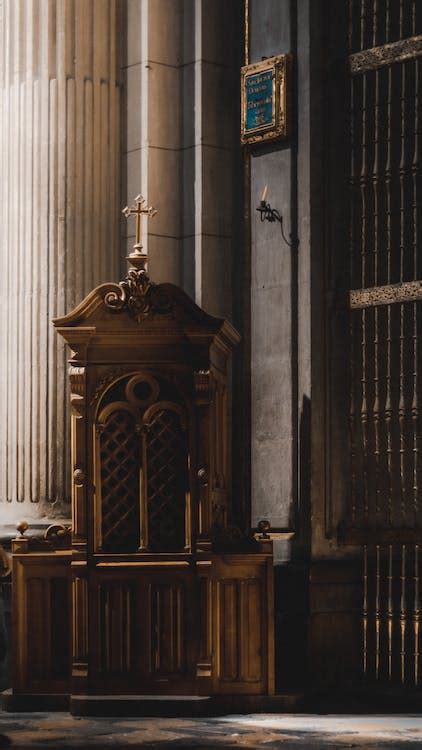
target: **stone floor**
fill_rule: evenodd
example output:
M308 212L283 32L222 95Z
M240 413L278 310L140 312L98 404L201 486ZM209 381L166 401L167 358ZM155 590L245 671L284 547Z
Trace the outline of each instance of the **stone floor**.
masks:
M64 713L9 714L3 713L0 717L0 748L6 748L59 750L63 749L82 750L95 748L119 750L125 748L132 750L139 748L155 750L187 749L216 750L223 748L281 748L285 750L296 748L319 750L323 748L364 748L371 750L402 748L422 748L422 715L375 715L257 714L244 716L236 715L218 718L198 719L119 719L110 717L103 719L75 719Z

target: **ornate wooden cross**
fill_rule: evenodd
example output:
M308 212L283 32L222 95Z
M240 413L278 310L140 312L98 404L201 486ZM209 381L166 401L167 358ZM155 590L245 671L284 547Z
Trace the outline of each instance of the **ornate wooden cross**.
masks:
M130 263L137 268L147 270L147 266L148 254L143 252L142 239L142 220L143 216L153 217L157 214L157 210L153 207L147 205L147 202L142 195L137 195L134 200L135 206L130 207L126 206L122 211L126 218L128 218L134 214L136 217L136 241L133 247L133 250L127 258Z

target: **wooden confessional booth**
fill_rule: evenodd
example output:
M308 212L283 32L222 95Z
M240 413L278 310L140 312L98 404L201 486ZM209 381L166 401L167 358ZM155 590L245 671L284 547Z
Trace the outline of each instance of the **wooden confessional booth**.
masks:
M274 693L272 543L265 533L260 538L244 537L230 524L228 400L227 364L239 336L229 322L205 314L182 290L171 284L152 284L144 267L130 258L134 266L121 284L103 284L92 291L76 309L53 323L72 351L69 370L72 414L72 521L71 548L66 549L65 532L54 529L36 550L23 534L14 544L14 622L15 646L13 696L70 695L71 712L86 715L102 695L109 705L112 696L174 695L205 696L264 695Z

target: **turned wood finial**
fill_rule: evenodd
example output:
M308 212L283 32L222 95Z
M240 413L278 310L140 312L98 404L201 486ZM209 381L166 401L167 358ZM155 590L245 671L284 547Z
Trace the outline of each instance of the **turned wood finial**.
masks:
M133 251L126 257L130 264L139 270L147 271L148 254L143 252L142 239L142 220L143 216L153 217L157 214L157 210L153 206L148 206L147 202L142 195L138 195L134 200L135 206L130 207L126 206L122 211L126 218L128 218L134 214L136 217L136 241L133 247Z
M25 533L29 527L28 523L24 518L16 523L16 528L19 534L12 540L11 544L12 552L26 552L29 550L29 546L30 542L29 538L25 536Z
M260 520L257 527L259 532L261 532L261 536L259 537L261 540L266 539L270 539L270 535L268 533L271 527L269 520L265 519L261 519L263 520Z
M23 520L18 521L16 525L16 530L20 533L21 537L19 538L23 537L29 526L28 522L26 520L22 519Z

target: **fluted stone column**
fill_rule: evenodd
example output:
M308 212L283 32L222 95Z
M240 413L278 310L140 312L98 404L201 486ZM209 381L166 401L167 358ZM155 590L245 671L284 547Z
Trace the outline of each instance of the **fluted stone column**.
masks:
M30 517L68 515L70 491L69 470L69 421L67 387L67 367L63 345L52 329L51 319L68 311L98 283L118 277L119 144L118 29L117 0L0 0L0 413L0 523L12 521L19 516Z

